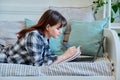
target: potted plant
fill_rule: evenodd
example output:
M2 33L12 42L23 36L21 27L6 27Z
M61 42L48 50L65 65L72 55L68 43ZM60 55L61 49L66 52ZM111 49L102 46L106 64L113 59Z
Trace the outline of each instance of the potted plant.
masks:
M120 21L120 1L118 0L112 0L111 3L111 21L112 23L115 22L116 19L119 19ZM109 2L104 2L104 0L94 0L93 3L94 4L96 5L94 7L93 5L94 14L98 14L97 13L100 7L102 7Z

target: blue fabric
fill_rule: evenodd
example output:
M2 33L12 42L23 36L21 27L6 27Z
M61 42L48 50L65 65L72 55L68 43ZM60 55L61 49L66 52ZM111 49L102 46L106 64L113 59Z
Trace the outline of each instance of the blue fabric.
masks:
M26 29L27 28L32 26L36 24L37 22L38 21L34 21L26 18L24 19L25 25Z
M108 21L108 18L106 18L104 19L92 22L84 22L80 21L73 19L75 20L71 20L70 24L71 26L71 30L68 43L70 46L74 46L73 45L77 46L81 45L82 47L82 54L85 55L90 55L92 56L97 54L98 49L100 45L100 43L99 43L101 40L103 36L103 30L105 26ZM97 56L102 56L103 54L103 52L102 52Z

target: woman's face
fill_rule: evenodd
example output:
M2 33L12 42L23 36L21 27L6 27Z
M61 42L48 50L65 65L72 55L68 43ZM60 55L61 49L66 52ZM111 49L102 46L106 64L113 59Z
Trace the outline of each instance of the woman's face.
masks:
M62 32L62 28L60 28L60 25L62 24L57 24L53 26L48 25L47 28L47 32L48 38L53 37L54 38L58 38Z

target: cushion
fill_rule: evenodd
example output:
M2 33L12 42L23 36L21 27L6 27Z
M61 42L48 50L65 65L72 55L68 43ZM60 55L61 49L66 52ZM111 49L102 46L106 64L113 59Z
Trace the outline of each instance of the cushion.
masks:
M91 22L95 20L94 15L92 10L92 6L84 7L58 7L50 6L50 9L56 10L62 14L66 19L68 23L67 27L65 32L64 43L68 43L67 42L69 38L70 27L69 23L71 19L75 19L83 21Z
M27 18L24 19L25 25L26 28L31 27L31 26L36 24L38 22Z
M70 46L74 46L73 45L77 46L81 45L82 47L82 53L83 55L87 55L92 56L97 54L98 49L100 45L99 41L100 42L102 40L103 36L103 30L105 26L108 21L108 18L106 18L104 19L92 22L85 22L77 20L73 19L75 20L71 20L71 30L68 43ZM103 55L102 51L98 56L102 56Z
M92 10L92 6L84 7L58 7L50 6L50 9L56 10L62 14L67 20L69 23L70 19L76 19L84 21L88 21L89 22L94 21L93 11ZM72 14L71 15L71 13L72 13Z
M60 38L52 38L52 36L49 40L50 44L49 42L50 48L50 50L52 54L60 55L61 54L65 51L62 50L62 45L64 34L65 28L67 27L63 27L62 32L62 34L58 37ZM30 19L28 19L26 17L25 21L25 25L27 29L29 27L36 24L37 22L38 21L34 21Z
M24 23L19 21L0 21L0 44L7 45L5 46L9 45L14 44L17 39L17 37L16 33L20 31L20 30L24 28Z

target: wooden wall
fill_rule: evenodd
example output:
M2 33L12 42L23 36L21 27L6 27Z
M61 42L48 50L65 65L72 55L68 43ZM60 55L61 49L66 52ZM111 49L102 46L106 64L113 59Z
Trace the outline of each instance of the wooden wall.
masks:
M49 6L66 7L73 7L86 6L90 4L92 4L92 0L0 0L0 21L14 21L18 20L16 21L24 20L24 18L26 18L35 19L35 20L39 19L39 18L43 12L49 8Z

